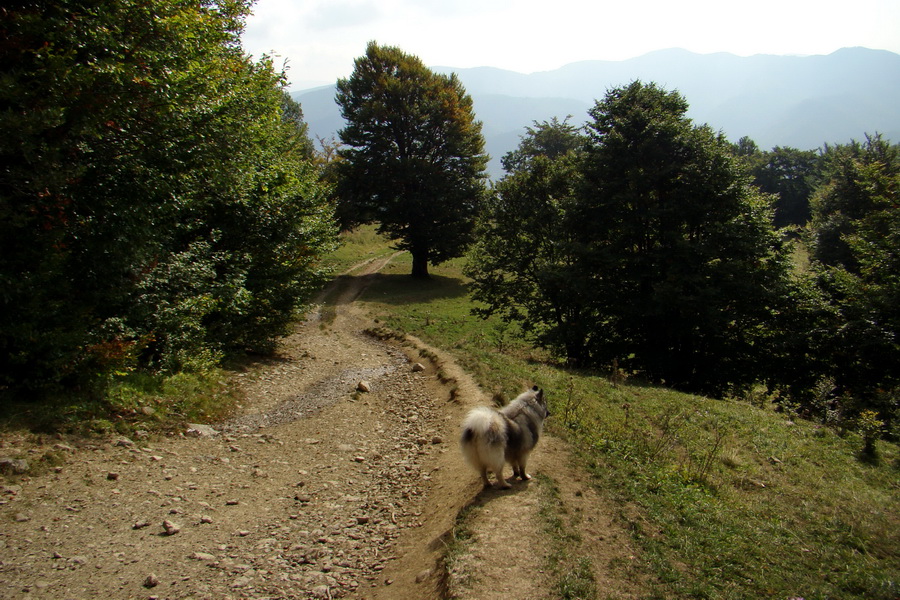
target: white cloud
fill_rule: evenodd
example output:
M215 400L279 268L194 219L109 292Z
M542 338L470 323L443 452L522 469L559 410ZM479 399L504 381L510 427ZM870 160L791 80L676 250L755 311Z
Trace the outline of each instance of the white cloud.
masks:
M383 15L374 2L367 0L362 1L346 0L332 1L320 4L311 13L306 28L316 30L328 30L372 24Z

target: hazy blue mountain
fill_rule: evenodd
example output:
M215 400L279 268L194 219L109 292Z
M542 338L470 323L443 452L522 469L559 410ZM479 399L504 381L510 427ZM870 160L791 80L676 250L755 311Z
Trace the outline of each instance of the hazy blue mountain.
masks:
M677 89L690 103L689 116L699 123L708 123L734 141L747 134L764 150L779 145L813 150L826 143L844 143L878 131L894 142L900 142L900 55L886 51L849 47L828 55L802 57L762 55L743 57L725 53L702 55L676 49L658 51L626 61L586 61L569 64L553 71L524 74L488 67L465 69L433 67L436 72L456 72L472 97L492 159L489 169L494 179L503 175L498 159L518 145L519 137L532 122L573 114L573 124L586 122L588 109L611 88L636 80L653 81L670 90ZM334 97L334 85L292 94L301 104L312 133L329 139L343 124Z

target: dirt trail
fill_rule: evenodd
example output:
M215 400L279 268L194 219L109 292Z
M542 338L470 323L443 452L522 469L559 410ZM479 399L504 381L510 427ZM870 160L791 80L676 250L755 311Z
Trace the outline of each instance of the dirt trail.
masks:
M244 399L240 413L228 423L212 424L216 431L146 439L36 441L28 436L9 436L0 442L0 455L40 456L50 451L64 455L64 464L45 474L0 479L0 598L211 598L220 599L307 598L438 599L453 593L462 598L549 598L553 584L547 566L548 545L539 512L540 479L505 492L481 491L477 475L464 465L457 447L458 425L468 408L488 400L475 383L440 350L431 348L443 372L456 379L457 398L435 376L435 366L418 357L422 342L413 338L406 344L383 343L362 332L374 324L355 300L390 257L368 262L337 280L332 302L298 325L275 358L233 378ZM594 555L594 578L618 597L630 597L631 585L603 579L608 561L628 555L627 542L604 503L573 468L563 444L551 438L544 440L534 455L533 471L553 477L570 526L583 530L582 547ZM445 573L442 560L449 534L460 509L474 503L470 524L476 535L451 574ZM369 392L358 391L359 382L366 381Z

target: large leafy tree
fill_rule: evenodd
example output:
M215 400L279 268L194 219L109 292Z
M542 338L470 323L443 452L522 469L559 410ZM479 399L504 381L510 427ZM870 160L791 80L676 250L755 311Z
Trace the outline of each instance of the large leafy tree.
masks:
M839 390L853 395L861 406L876 408L886 419L896 421L900 407L900 263L900 146L893 145L876 134L864 142L826 148L827 177L813 196L813 215L808 236L820 281L839 315L833 334L832 376Z
M791 226L804 226L810 219L810 198L817 183L820 158L815 150L800 150L795 148L776 146L770 151L757 153L750 157L751 173L755 183L762 191L776 196L774 207L774 227L781 228Z
M106 0L99 2L64 0L55 2L14 2L4 4L0 51L5 67L0 95L0 289L0 387L34 386L94 375L130 355L172 368L209 363L228 348L258 347L281 332L295 305L315 277L314 256L329 244L331 224L314 172L304 161L296 124L283 121L281 78L269 60L252 63L242 54L239 37L250 3L242 0Z
M569 115L561 121L557 117L553 117L548 121L534 121L532 126L526 127L526 134L521 137L519 146L502 157L501 163L505 171L510 174L527 170L534 160L545 158L552 160L580 150L584 143L584 138L579 128L569 123L573 115Z
M381 232L398 241L398 247L411 253L413 260L412 276L427 277L429 263L435 264L460 255L470 242L473 225L485 193L486 163L481 125L474 117L472 101L455 75L444 75L431 72L417 57L406 54L399 49L370 42L363 57L357 58L352 76L338 81L337 101L347 124L340 132L341 141L348 146L340 151L339 178L342 199L349 204L360 222L378 221Z
M771 351L769 324L785 309L792 285L788 252L771 225L771 198L754 189L725 139L705 126L695 126L685 115L688 105L680 94L637 81L611 90L592 110L578 218L584 249L582 277L591 281L593 307L608 335L596 337L588 351L595 362L605 363L617 357L620 363L672 385L718 395L741 388L766 375L764 367Z
M784 254L769 231L767 198L754 193L735 166L722 140L705 127L695 127L685 115L688 104L679 94L636 82L610 91L591 111L593 121L588 127L591 139L586 166L586 187L581 211L586 245L585 276L593 278L598 310L610 323L614 335L601 340L592 351L598 360L629 357L626 364L673 385L722 394L729 385L746 383L751 353L761 322L771 308L768 282L784 273Z
M814 259L827 266L839 266L855 272L859 269L858 261L847 240L857 232L859 225L867 216L878 208L879 187L876 183L880 176L893 177L900 168L900 150L879 135L867 136L864 143L855 141L845 145L826 146L823 158L823 182L817 188L812 199L813 217L807 238Z
M584 336L594 332L583 325L597 321L583 312L589 309L585 301L585 283L576 274L576 245L571 219L579 178L579 153L586 139L577 128L564 121L554 118L527 128L518 148L504 156L503 163L508 173L497 185L479 220L476 239L468 254L466 273L472 280L472 296L481 306L475 312L485 317L496 313L507 321L515 321L540 344L557 350L572 362L578 362L585 344Z

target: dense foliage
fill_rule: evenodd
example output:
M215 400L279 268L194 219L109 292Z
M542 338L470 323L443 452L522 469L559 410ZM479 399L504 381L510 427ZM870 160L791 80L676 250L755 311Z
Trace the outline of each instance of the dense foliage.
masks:
M64 382L96 380L98 374L141 364L172 369L208 367L231 349L266 349L284 330L297 305L318 278L316 258L334 239L330 207L324 202L316 174L304 155L308 141L295 120L284 117L282 79L267 58L255 64L243 54L239 40L249 1L105 0L101 3L66 0L55 2L13 2L2 9L3 84L0 88L0 290L0 387L35 388Z
M341 198L349 207L341 210L342 215L355 214L357 222L379 222L381 232L398 241L398 248L409 251L413 258L412 276L425 278L429 262L435 264L460 255L469 243L474 222L484 196L487 157L483 152L484 145L480 123L474 119L472 101L455 75L445 76L430 71L418 58L393 47L386 47L370 42L363 57L357 58L351 78L338 80L337 100L347 124L340 132L341 141L348 146L339 152L343 160L337 163Z
M775 204L774 227L779 228L794 226L803 226L811 219L810 198L820 178L821 161L819 153L813 150L801 150L794 148L777 146L770 151L760 151L756 143L745 136L735 146L735 154L742 157L747 161L754 183L764 192L775 195Z
M569 361L585 366L617 365L678 387L717 394L744 389L759 377L772 351L767 323L789 308L785 300L793 287L787 250L771 226L770 199L751 186L726 142L707 128L695 126L684 116L688 105L679 94L638 82L612 90L592 109L582 150L555 157L534 157L528 170L513 172L498 187L499 198L486 220L470 273L474 280L475 297L509 318L519 320L544 344L561 349ZM525 216L517 247L528 259L496 248L498 234L511 234L518 219L511 203ZM537 137L531 133L520 148L528 148ZM519 301L533 296L539 303Z
M516 321L540 343L576 360L584 351L585 324L597 322L588 313L590 308L584 298L586 284L577 272L577 240L574 229L573 218L580 173L579 166L584 137L578 130L567 123L553 120L528 129L518 149L505 155L502 160L510 174L498 183L479 221L476 240L468 255L466 274L473 279L472 295L482 306L476 312L485 317L497 313L508 321Z
M655 380L716 395L747 388L761 373L771 350L766 325L789 307L783 302L791 286L789 254L771 224L771 199L752 187L725 140L704 126L695 126L685 116L687 104L681 95L637 82L611 91L591 110L590 141L584 166L585 184L579 209L585 278L592 278L590 301L610 333L592 342L590 350L595 362L606 363L615 358Z
M507 172L485 210L467 266L480 316L496 314L518 323L536 341L577 366L637 373L649 380L717 396L743 393L762 382L776 400L823 421L868 432L870 440L900 423L900 206L900 149L875 135L862 143L825 147L820 153L779 147L764 153L747 137L732 145L706 127L693 125L685 115L687 103L679 94L638 82L611 90L592 110L584 131L556 119L527 128L519 148L502 159Z
M831 339L830 365L827 374L835 386L834 394L845 395L844 404L851 402L856 410L863 407L876 409L884 420L896 422L900 414L900 146L890 144L879 136L872 136L864 142L825 148L826 176L812 198L813 213L807 236L821 287L825 290L838 317Z

